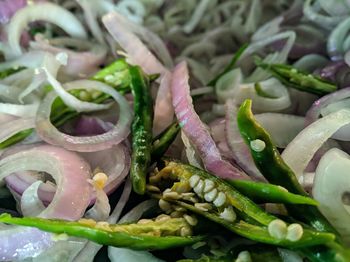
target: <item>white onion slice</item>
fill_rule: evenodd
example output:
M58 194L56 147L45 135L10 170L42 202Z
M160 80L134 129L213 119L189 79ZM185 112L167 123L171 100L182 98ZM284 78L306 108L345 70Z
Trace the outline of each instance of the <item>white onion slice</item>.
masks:
M0 71L2 71L13 68L25 67L28 68L36 68L40 66L46 54L44 52L40 51L31 51L27 52L15 59L0 63Z
M141 251L133 250L125 248L121 248L111 247L112 246L108 247L108 256L111 262L125 261L132 262L138 262L142 261L153 262L163 262L165 261L157 258L149 252L147 251Z
M262 126L271 136L274 143L277 147L281 148L285 148L297 135L304 127L304 117L292 115L276 113L264 113L260 114L255 114L255 118Z
M26 119L18 119L8 122L4 123L1 125L0 134L0 143L11 137L19 132L35 127L35 122L34 118L30 118Z
M130 177L126 180L123 190L123 191L119 200L116 206L112 212L112 213L108 219L108 222L111 224L116 224L119 219L125 206L129 199L131 191L132 191L132 185Z
M132 116L132 112L126 99L111 87L100 82L88 80L80 80L65 84L66 90L81 89L82 87L87 90L97 90L110 95L119 104L119 119L115 127L106 133L94 136L78 137L71 136L60 132L50 121L51 105L58 96L53 92L49 93L43 101L39 108L36 120L36 129L39 136L45 141L51 144L61 146L67 149L82 152L93 152L109 148L114 145L118 144L126 138L130 131L129 128Z
M68 58L66 66L61 69L68 75L83 77L88 76L98 70L98 66L104 62L107 52L105 45L98 44L80 39L64 37L49 39L45 39L40 35L35 35L35 42L30 42L30 46L31 48L44 51L49 52L55 55L62 53L66 54ZM77 51L70 50L69 48L76 48Z
M39 104L32 104L24 105L16 104L4 103L0 103L0 113L4 113L9 114L20 117L27 117L25 118L31 117L35 117Z
M60 96L64 103L68 106L74 109L78 112L85 112L101 110L107 109L110 105L102 104L98 104L87 102L82 101L77 98L68 92L66 91L67 87L71 85L76 86L75 82L73 82L65 84L65 88L63 88L60 82L56 80L56 78L45 68L43 68L46 74L48 82L49 82L57 94L59 96ZM84 88L84 86L80 86L80 88ZM89 80L85 80L84 83L85 83Z
M349 195L350 189L350 157L348 154L341 150L335 148L328 151L321 159L317 167L313 187L313 197L320 203L319 208L320 210L337 230L348 244L350 243L350 229L349 225L350 215ZM344 198L348 201L344 203Z
M163 76L161 76L160 84L155 102L154 112L153 131L153 135L157 135L170 125L173 121L174 115L174 109L172 105L171 88L170 89L172 75L170 72L166 72Z
M288 145L282 154L284 160L295 173L298 178L302 175L308 164L316 152L337 130L346 125L350 123L350 109L343 109L328 115L314 122L301 131Z
M106 28L113 37L119 44L128 54L128 60L133 64L141 66L144 71L148 74L155 74L164 72L165 68L143 43L141 42L139 38L130 31L128 29L124 22L125 18L121 15L116 12L112 12L102 17L102 20Z
M21 212L23 216L28 216L33 217L38 215L44 211L45 207L44 205L39 198L38 193L39 186L44 182L41 181L36 181L23 192L20 203L21 207Z
M85 30L77 18L71 13L58 5L48 2L37 4L27 6L18 11L12 18L9 24L8 31L8 42L15 56L19 56L23 53L19 42L21 34L24 28L31 22L42 20L50 22L55 24L60 27L70 35L74 37L81 38L88 38Z

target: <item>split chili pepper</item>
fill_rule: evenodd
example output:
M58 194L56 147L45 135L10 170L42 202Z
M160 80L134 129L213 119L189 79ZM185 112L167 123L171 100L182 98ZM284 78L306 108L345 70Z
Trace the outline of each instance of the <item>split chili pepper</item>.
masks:
M278 150L272 141L269 135L254 118L251 109L251 100L246 100L239 109L237 118L238 126L242 136L250 148L251 154L257 167L267 180L273 184L282 186L289 190L290 192L304 196L307 196L307 194L298 182L294 173L283 160ZM296 218L307 223L320 232L331 232L337 237L336 241L341 242L339 234L328 221L320 212L317 207L304 205L289 205L286 206L289 213ZM350 261L350 253L340 245L335 242L326 246L322 245L314 248L303 249L299 250L312 261Z
M130 174L134 191L141 195L145 193L146 185L146 175L151 161L152 139L153 108L152 98L150 91L149 79L144 75L139 66L130 66L129 70L131 77L131 88L134 99L134 118L131 129L132 133L132 154Z
M0 215L0 222L10 224L25 226L35 227L41 230L58 234L66 234L71 236L82 237L90 240L99 244L120 247L125 247L138 250L158 250L189 245L204 239L200 236L181 236L182 228L190 226L184 218L170 218L167 220L152 221L151 219L148 223L130 224L109 224L106 222L99 222L89 219L82 219L76 222L61 220L37 218L38 217L27 217L21 218L13 217L7 213Z
M263 63L258 60L256 63L260 67L268 71L285 85L299 90L318 95L324 95L333 92L337 90L337 86L334 84L321 78L311 74L304 72L293 67L289 65L281 64L269 64Z
M237 117L238 127L243 138L249 147L256 166L268 181L273 184L282 186L292 193L304 196L308 196L308 195L299 183L294 173L284 161L281 156L277 148L273 143L269 135L255 119L251 111L251 100L246 100L239 109ZM308 223L316 229L320 231L338 234L334 228L320 212L317 207L300 205L296 206L291 205L287 205L287 209L297 218ZM256 148L255 144L260 143L262 148Z
M239 235L258 242L287 247L296 248L325 244L333 241L335 238L334 234L314 231L297 224L289 225L263 210L248 198L240 193L227 182L202 170L192 166L175 162L170 162L161 170L150 176L148 189L150 194L155 198L159 198L159 206L166 212L171 214L182 208L196 214L204 217L227 228L231 231Z

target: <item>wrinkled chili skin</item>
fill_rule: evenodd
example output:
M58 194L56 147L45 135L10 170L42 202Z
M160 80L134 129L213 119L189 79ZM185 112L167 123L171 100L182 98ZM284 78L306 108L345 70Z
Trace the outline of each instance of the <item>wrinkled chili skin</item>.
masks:
M151 160L152 142L153 104L150 89L149 80L143 73L140 67L136 66L130 66L129 70L131 77L131 88L134 99L134 117L131 130L132 136L132 154L130 174L134 191L138 194L142 195L145 193L146 185L146 176Z

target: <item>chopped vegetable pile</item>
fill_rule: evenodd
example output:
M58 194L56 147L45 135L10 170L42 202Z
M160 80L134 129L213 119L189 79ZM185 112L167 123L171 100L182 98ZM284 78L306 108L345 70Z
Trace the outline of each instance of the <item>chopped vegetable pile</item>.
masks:
M0 261L176 261L180 262L231 261L240 262L273 261L350 262L350 45L350 1L309 0L305 1L233 0L62 0L48 1L0 0Z

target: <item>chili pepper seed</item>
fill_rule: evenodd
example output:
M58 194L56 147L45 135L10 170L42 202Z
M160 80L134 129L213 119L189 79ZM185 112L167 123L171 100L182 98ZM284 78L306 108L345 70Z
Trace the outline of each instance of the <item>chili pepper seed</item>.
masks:
M288 226L287 231L286 239L294 242L300 240L303 234L303 227L299 224L295 223Z
M213 190L209 192L204 195L205 200L209 202L213 202L215 199L218 193L218 190L214 188Z
M271 236L277 239L285 239L285 238L287 234L287 226L285 222L279 219L274 219L276 220L271 221L268 226L268 231Z

